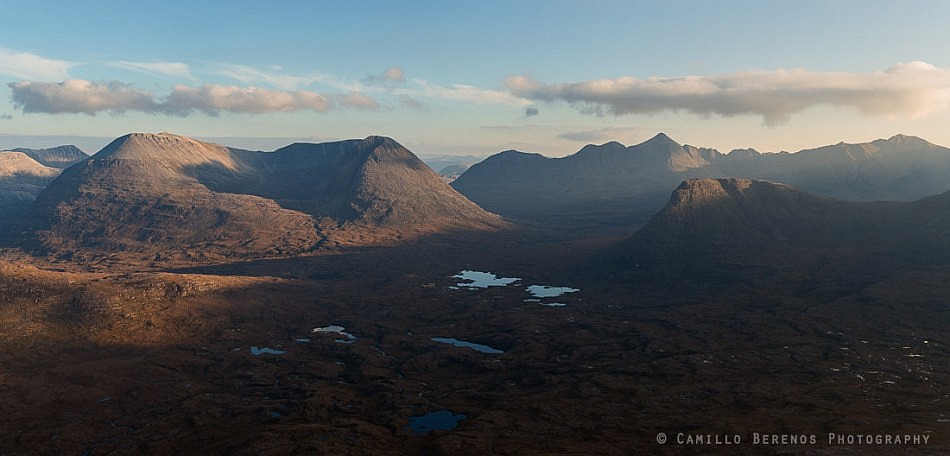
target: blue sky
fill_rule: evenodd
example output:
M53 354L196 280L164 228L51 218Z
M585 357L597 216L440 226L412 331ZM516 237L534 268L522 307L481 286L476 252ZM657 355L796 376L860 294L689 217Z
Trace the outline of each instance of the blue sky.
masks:
M91 153L105 140L132 131L165 131L217 140L233 146L271 149L294 140L320 141L383 134L394 138L418 153L489 154L511 148L557 156L572 153L587 143L637 143L662 130L680 142L721 149L753 147L763 151L794 150L842 141L863 142L901 132L950 146L950 2L909 0L790 2L732 1L500 1L496 2L140 1L53 2L4 0L0 44L0 148L44 146L73 139Z

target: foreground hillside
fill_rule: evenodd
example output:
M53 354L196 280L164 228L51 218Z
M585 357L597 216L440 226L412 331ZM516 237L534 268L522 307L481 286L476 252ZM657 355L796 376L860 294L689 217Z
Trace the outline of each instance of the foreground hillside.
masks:
M809 289L724 287L697 297L671 285L660 294L644 293L614 282L578 279L570 270L590 250L526 235L484 233L318 256L276 259L144 274L66 272L14 265L0 267L0 321L5 329L0 354L1 452L17 454L577 454L879 454L943 454L950 449L946 431L950 346L946 335L947 311L943 301L950 269L902 274L845 294L833 286L841 272L825 271L828 280ZM828 445L828 433L927 435L929 444L889 446ZM508 286L465 287L456 275L467 268L522 279ZM679 445L676 437L696 434L741 435L742 446ZM753 433L816 435L814 445L752 444ZM578 290L553 300L531 301L529 285L571 286ZM458 418L443 429L421 431L412 421L438 411ZM447 338L466 342L485 351L438 342ZM656 442L661 431L671 438L665 445Z

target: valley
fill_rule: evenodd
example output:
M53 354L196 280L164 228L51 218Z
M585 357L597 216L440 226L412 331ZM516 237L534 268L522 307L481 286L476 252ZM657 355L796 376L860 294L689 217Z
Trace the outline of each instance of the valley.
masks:
M501 219L462 197L397 143L381 137L280 149L283 167L263 153L233 150L170 134L129 136L66 171L38 195L25 220L15 220L0 256L0 454L746 454L895 454L893 445L838 445L827 435L926 435L928 444L898 446L900 454L943 454L950 450L950 340L945 333L950 314L945 298L950 269L946 247L946 194L910 202L851 202L803 193L787 185L744 179L684 179L665 190L664 204L638 224L587 216L559 226L528 217ZM816 443L754 443L755 435L816 435ZM736 436L741 445L680 444L687 436Z

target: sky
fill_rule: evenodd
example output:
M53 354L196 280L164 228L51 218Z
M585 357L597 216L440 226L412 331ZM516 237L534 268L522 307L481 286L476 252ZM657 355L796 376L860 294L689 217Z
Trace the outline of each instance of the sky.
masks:
M680 143L726 150L751 147L761 151L793 151L845 141L856 143L908 133L950 147L950 2L940 0L712 1L553 0L457 1L100 1L66 2L3 0L0 34L0 149L75 143L91 154L114 138L130 132L171 132L244 148L270 150L295 141L317 142L380 135L392 137L418 154L487 155L510 149L563 157L586 145L614 141L635 145L663 131Z

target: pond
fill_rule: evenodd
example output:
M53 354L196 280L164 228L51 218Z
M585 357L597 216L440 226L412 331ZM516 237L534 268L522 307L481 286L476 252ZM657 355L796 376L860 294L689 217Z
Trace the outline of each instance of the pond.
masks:
M556 297L560 297L567 293L572 293L580 291L579 289L568 287L563 287L540 285L531 285L526 288L528 292L532 294L535 298Z
M500 354L505 352L491 347L490 346L463 341L453 338L446 338L436 337L431 339L432 341L441 343L450 344L457 347L469 348L482 353L491 354Z
M457 288L477 288L500 287L509 285L522 279L519 278L507 277L499 277L492 273L486 272L468 270L464 270L452 277L460 280L457 284Z
M409 417L409 426L413 433L419 435L423 435L434 430L450 430L456 428L459 421L468 418L463 414L455 414L448 409L444 409L423 415Z
M449 289L485 289L491 287L504 287L520 282L522 278L512 277L501 277L489 272L469 270L463 270L452 277L460 281L454 286L450 286ZM532 296L525 299L524 303L536 303L549 307L563 307L567 305L559 302L551 302L545 298L557 298L569 293L580 292L578 288L544 285L531 285L523 288ZM523 287L519 283L516 287Z
M314 333L331 333L340 335L345 337L345 339L336 339L335 342L339 343L350 344L356 341L357 337L352 334L345 332L345 328L341 326L337 325L331 325L319 328L315 328L311 331Z
M287 353L285 350L278 350L266 347L259 348L253 345L250 349L251 354L255 356L259 356L263 354L280 355Z

